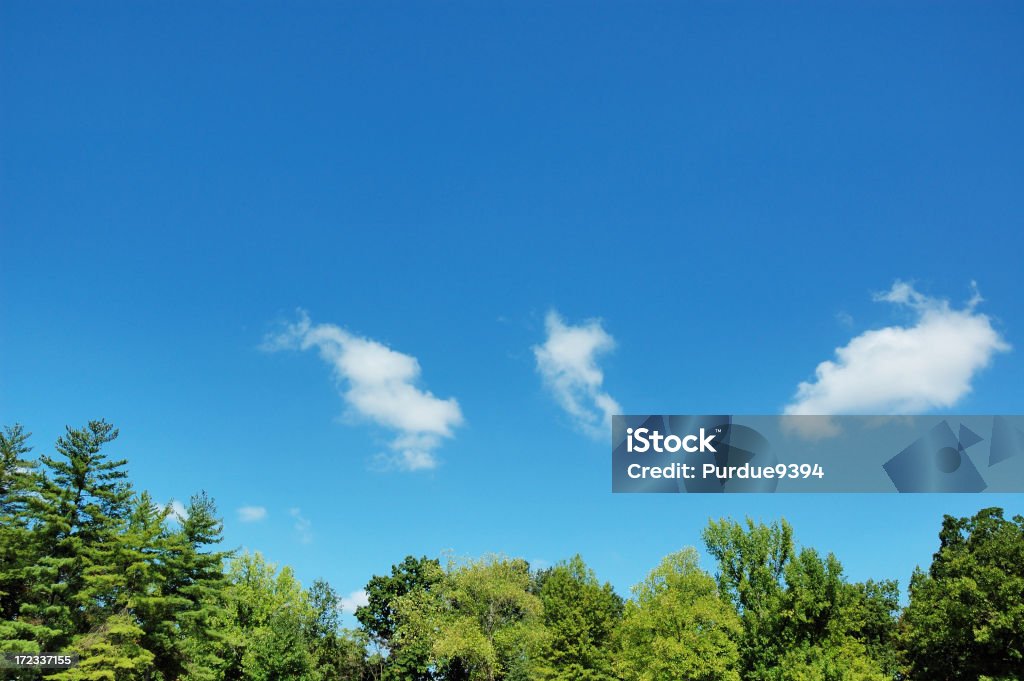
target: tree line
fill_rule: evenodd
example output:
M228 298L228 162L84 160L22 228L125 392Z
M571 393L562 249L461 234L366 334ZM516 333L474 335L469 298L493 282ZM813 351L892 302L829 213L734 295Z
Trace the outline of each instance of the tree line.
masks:
M0 652L55 652L79 654L81 663L67 670L0 670L6 678L114 681L528 681L758 681L1007 680L1024 678L1024 517L1005 518L1002 509L987 508L968 518L944 517L931 566L911 575L907 605L902 608L895 580L850 582L836 556L798 545L788 522L710 521L702 533L704 548L716 564L713 574L702 569L694 547L668 555L624 599L577 555L550 568L535 570L524 560L497 555L463 561L409 556L366 584L367 604L355 610L358 628L341 627L339 593L322 579L303 588L290 568L271 565L260 555L222 550L222 523L213 500L203 492L192 497L181 518L172 523L170 510L130 485L125 460L109 458L106 447L118 434L106 421L92 421L82 428L70 428L57 440L53 454L31 458L27 432L16 424L0 434Z

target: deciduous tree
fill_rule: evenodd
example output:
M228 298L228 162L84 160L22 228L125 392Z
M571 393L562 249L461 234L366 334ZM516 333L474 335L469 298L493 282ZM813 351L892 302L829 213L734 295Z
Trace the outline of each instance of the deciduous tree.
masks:
M682 680L719 681L740 681L740 657L738 643L742 630L739 617L731 603L720 595L713 578L699 567L697 553L691 547L666 557L633 592L633 599L627 602L621 628L621 645L617 668L625 681L675 681Z
M543 620L546 630L545 642L541 653L541 663L537 673L542 678L563 681L608 681L613 680L614 636L623 612L623 602L609 583L601 584L594 573L578 554L566 562L560 563L544 573L539 593L543 609Z
M924 681L952 681L983 678L1000 679L1018 679L1024 676L1024 520L1020 514L1007 521L1001 509L987 508L968 518L945 516L939 537L940 547L928 571L916 570L910 584L910 600L901 622L908 678Z

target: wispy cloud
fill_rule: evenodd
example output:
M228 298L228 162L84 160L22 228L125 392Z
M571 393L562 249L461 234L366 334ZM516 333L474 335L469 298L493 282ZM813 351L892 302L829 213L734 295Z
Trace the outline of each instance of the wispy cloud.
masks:
M295 521L293 527L301 543L308 544L313 541L312 522L303 516L300 508L294 507L289 510L289 514Z
M261 506L244 506L237 509L238 517L241 522L256 522L264 520L268 515L266 507Z
M594 437L605 437L612 415L621 412L620 405L607 393L602 390L603 374L597 363L597 358L615 348L615 341L603 328L600 320L592 319L578 325L567 324L557 312L551 311L546 315L545 326L547 337L544 343L533 348L537 367L546 387L550 390L561 407L567 412L582 431Z
M340 606L342 611L349 614L354 614L357 608L368 605L368 596L366 590L358 590L352 592L347 596L341 598Z
M835 359L822 362L816 368L814 381L800 383L793 401L784 408L789 415L884 414L915 413L952 406L971 391L971 383L978 372L988 366L996 353L1009 351L1010 347L993 325L990 318L975 309L983 301L972 281L972 297L961 309L953 308L947 300L930 297L919 292L909 283L896 281L890 290L876 295L875 300L894 304L907 309L914 315L913 325L893 326L866 331L835 350Z
M438 464L435 452L443 439L453 437L453 429L463 423L463 416L455 398L441 399L415 385L422 371L416 357L398 352L375 340L356 336L333 324L312 324L308 315L301 310L299 320L287 326L283 332L268 336L262 347L269 351L288 349L316 349L321 357L331 368L350 413L397 432L391 443L386 467L410 471L436 468Z

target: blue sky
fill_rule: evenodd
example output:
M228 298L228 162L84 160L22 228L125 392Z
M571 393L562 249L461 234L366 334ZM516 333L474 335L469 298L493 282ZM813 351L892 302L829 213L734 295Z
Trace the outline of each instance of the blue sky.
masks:
M1024 7L1010 3L537 3L73 4L7 2L0 4L0 421L25 423L44 452L64 427L102 416L122 428L115 452L130 458L133 479L163 500L209 490L225 515L227 544L257 549L349 594L408 553L475 555L494 550L550 563L578 551L623 592L668 552L695 543L708 516L789 517L800 541L838 553L852 577L908 578L914 565L930 561L942 513L967 514L989 504L1024 513L1021 496L611 496L606 441L589 435L603 394L630 413L777 413L797 403L798 384L820 385L811 404L887 409L909 404L959 413L1021 413L1024 307L1020 299L1024 171ZM898 338L932 349L927 314L977 334L943 336L938 395L876 379L854 400L844 388L876 370L862 339ZM417 362L396 384L336 371L343 350L364 341ZM326 362L294 334L273 353L267 345L303 318L319 329L335 329L347 339ZM545 376L536 351L550 340L552 310L582 344ZM453 399L459 413L409 425L386 398L394 387L422 407ZM433 467L400 471L400 437L423 437ZM852 347L842 382L823 385L814 368ZM264 519L242 523L241 507L263 507Z

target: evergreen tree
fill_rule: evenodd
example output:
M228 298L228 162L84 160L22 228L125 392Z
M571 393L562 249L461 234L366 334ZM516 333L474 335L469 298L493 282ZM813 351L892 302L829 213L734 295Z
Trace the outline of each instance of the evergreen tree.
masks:
M40 557L40 548L33 534L30 503L38 478L34 462L25 457L32 450L28 443L29 434L18 424L0 431L0 652L40 652L39 641L48 638L56 633L39 623L38 619L23 611L23 607L29 602L31 586L29 573Z
M86 546L84 550L94 557L83 571L81 597L88 603L103 605L104 609L114 612L132 612L144 620L170 608L164 601L160 568L163 562L163 543L167 510L156 507L148 492L142 492L133 499L130 514L117 528L117 535L100 547Z
M223 539L223 524L217 513L215 501L203 491L190 499L179 529L168 538L168 549L165 567L167 591L178 604L173 618L177 625L179 638L176 647L167 649L160 662L171 678L181 677L190 681L212 681L220 678L228 655L229 641L224 631L229 615L224 602L228 583L225 574L225 562L232 553L216 549Z
M131 485L126 481L125 460L109 460L103 448L117 437L117 431L105 421L92 421L82 429L69 429L56 443L57 457L41 456L45 475L40 477L38 494L31 497L30 505L34 523L33 540L39 552L38 559L26 572L31 584L22 613L49 629L39 644L46 650L58 650L69 644L74 635L104 624L111 613L111 602L90 600L90 596L98 593L98 581L113 561L119 542L119 532L131 512ZM87 574L93 580L87 589Z
M80 663L71 669L46 676L55 681L150 681L154 655L140 644L143 631L128 614L116 614L108 617L102 625L90 633L79 638L70 650L80 656Z
M187 573L173 540L181 533L171 533L168 527L169 507L156 505L148 493L142 492L136 499L133 510L123 529L112 559L105 570L91 569L86 574L86 591L95 591L94 598L111 603L116 611L132 615L142 631L138 642L154 656L151 679L181 679L184 667L184 638L179 619L192 608L192 602L180 592L179 583Z

